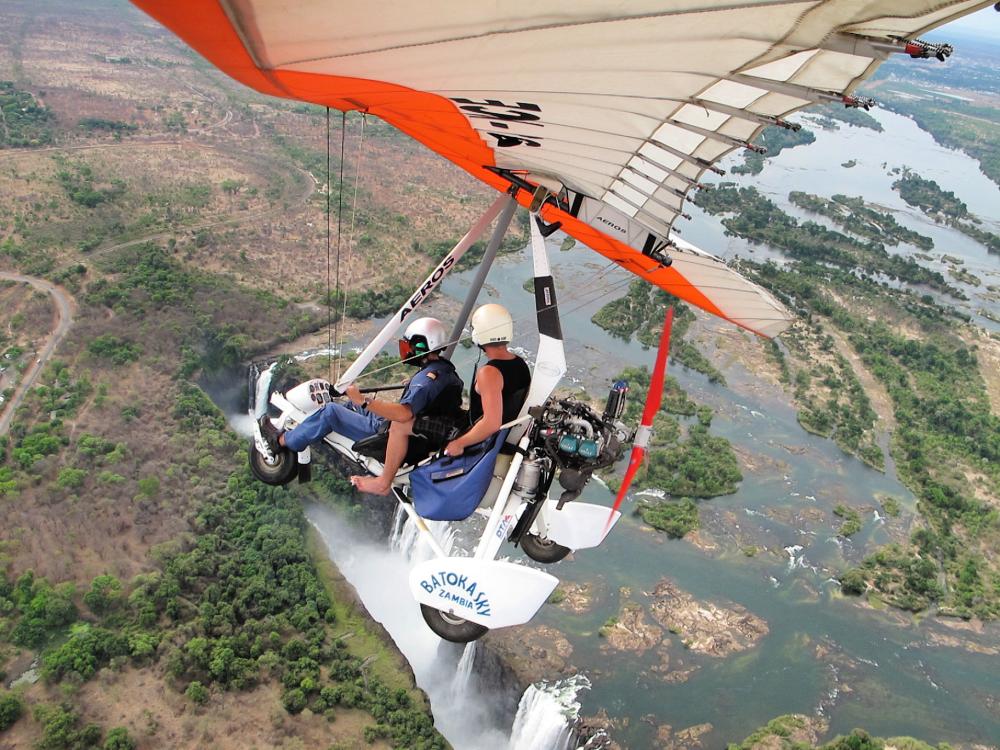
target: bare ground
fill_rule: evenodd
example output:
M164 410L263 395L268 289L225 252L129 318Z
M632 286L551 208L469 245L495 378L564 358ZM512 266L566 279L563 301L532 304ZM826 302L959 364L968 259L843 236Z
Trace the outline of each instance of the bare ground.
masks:
M75 698L84 722L95 722L106 728L123 726L138 743L138 750L164 747L193 750L209 747L219 750L300 750L329 747L334 738L345 747L365 747L363 728L373 723L370 716L358 710L337 708L333 722L307 711L296 717L289 716L281 705L279 684L271 683L240 693L213 693L205 706L195 706L183 694L168 687L158 670L138 670L130 668L120 672L104 669L92 680L79 688ZM40 726L27 716L4 734L0 750L34 746L41 736ZM33 702L57 703L61 700L60 689L39 683L30 689L29 695ZM384 749L390 746L380 741L369 747Z

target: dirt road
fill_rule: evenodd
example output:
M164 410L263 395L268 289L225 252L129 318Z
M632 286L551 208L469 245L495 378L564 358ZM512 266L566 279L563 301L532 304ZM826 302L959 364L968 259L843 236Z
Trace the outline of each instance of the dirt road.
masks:
M38 290L49 294L53 299L58 320L42 350L38 354L35 361L25 371L11 398L5 403L0 419L0 436L6 435L15 412L34 383L44 366L51 357L74 323L75 301L65 290L46 280L12 272L0 271L0 279L28 284Z
M45 346L36 359L26 370L12 397L4 404L0 416L0 436L6 435L15 412L34 383L44 366L68 332L74 321L75 300L62 289L49 281L12 272L0 271L0 278L30 285L50 295L55 302L58 321ZM251 213L238 213L213 219L193 225L173 228L95 250L87 257L92 257L130 246L171 237L180 231L193 231L225 224L237 224L269 216L287 213L288 207L279 205ZM153 142L43 148L30 151L59 151L161 145L188 145L204 148L219 148L211 145L173 141L158 141ZM292 166L303 177L301 190L292 197L292 205L305 205L315 190L315 178L305 170ZM26 150L17 154L30 153Z

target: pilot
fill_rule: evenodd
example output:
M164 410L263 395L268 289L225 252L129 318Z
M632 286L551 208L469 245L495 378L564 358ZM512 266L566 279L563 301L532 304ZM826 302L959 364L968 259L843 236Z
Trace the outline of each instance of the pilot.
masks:
M523 359L509 350L508 346L513 337L513 321L507 309L500 305L491 303L479 307L472 316L472 340L489 359L484 366L478 367L470 393L469 419L472 425L467 431L448 443L444 450L447 455L458 456L468 447L483 441L498 431L502 425L516 419L527 396L531 378L530 369Z
M293 429L280 434L267 417L261 418L261 432L271 445L278 444L297 452L333 431L356 441L384 431L388 422L388 438L382 473L378 476L351 476L350 481L359 491L382 495L388 494L393 478L405 459L415 420L420 417L422 423L441 421L451 425L461 412L463 382L450 361L440 354L448 342L448 333L440 320L428 317L419 319L409 325L399 343L401 360L419 369L408 383L398 403L379 399L370 394L362 394L354 383L345 389L351 404L329 403L309 416ZM435 450L444 442L442 438L436 445L429 445L429 450Z

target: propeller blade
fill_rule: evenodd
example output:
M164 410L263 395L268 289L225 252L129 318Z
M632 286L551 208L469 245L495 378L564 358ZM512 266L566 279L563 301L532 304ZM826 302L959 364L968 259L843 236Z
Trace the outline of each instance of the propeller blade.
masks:
M626 495L645 454L650 437L653 421L662 401L666 367L669 350L674 307L670 306L667 310L656 359L649 386L640 425L637 430L627 469L606 523L605 532Z

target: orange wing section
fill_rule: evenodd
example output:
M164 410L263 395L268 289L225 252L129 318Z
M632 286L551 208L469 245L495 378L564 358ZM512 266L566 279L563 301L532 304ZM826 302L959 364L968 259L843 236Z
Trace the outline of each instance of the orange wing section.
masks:
M134 4L165 25L218 68L236 80L262 93L346 111L360 111L379 117L500 192L508 192L511 184L485 167L495 166L494 154L453 102L444 97L385 82L283 70L262 70L251 57L223 9L216 3L203 0L133 0ZM564 231L623 268L678 297L742 327L746 326L724 314L711 300L677 270L660 266L626 244L614 239L554 206L546 205L541 212L547 222L561 222ZM532 196L520 189L515 196L520 205L528 207Z

